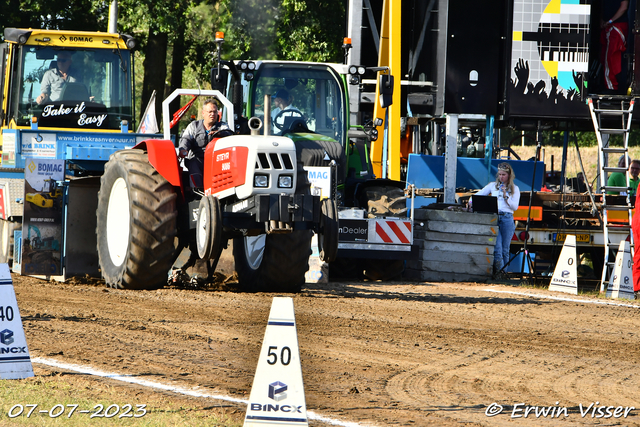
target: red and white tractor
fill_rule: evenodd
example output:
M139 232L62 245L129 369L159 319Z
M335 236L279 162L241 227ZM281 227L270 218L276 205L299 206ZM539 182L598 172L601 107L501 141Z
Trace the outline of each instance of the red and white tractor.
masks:
M335 200L312 195L303 162L308 162L309 154L287 137L256 134L262 123L256 118L247 120L252 134L241 134L243 127L238 124L244 119L235 115L233 104L217 90L198 90L178 89L163 102L164 140L147 140L130 149L113 153L106 164L98 196L97 231L99 261L102 274L108 285L115 288L152 289L164 285L179 253L186 247L191 248L193 261L196 254L214 267L229 240L233 238L233 255L240 288L249 291L276 291L295 292L301 289L308 266L312 233L317 232L321 257L328 262L336 258L338 238L338 217ZM191 189L188 174L181 166L169 133L169 102L181 95L197 95L217 98L226 108L226 119L234 135L213 138L206 148L204 162L204 189ZM313 155L326 157L326 152Z

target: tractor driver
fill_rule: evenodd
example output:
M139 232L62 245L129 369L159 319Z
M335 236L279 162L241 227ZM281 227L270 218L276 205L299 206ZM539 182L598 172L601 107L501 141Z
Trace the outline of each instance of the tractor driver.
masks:
M304 117L302 113L297 108L293 106L291 97L288 91L284 89L279 89L273 97L273 104L277 107L271 112L271 117L274 134L281 134L285 123L285 117Z
M214 136L220 137L233 134L227 123L219 120L218 111L218 106L214 99L207 99L204 103L202 111L202 115L203 119L194 121L189 124L183 133L179 143L179 156L185 159L185 165L189 172L190 176L190 183L192 188L203 188L203 168L205 148Z
M41 104L48 101L56 101L60 99L64 85L67 83L72 83L77 82L77 78L74 76L72 66L72 52L66 51L60 51L57 56L56 66L46 71L43 76L41 83L41 93L36 99L36 104Z

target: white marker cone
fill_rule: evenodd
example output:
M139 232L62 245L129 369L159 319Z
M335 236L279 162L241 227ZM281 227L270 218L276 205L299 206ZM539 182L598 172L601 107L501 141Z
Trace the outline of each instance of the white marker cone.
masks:
M293 301L291 297L275 297L273 301L252 387L244 424L245 427L260 426L308 426L306 410L306 405L294 312Z
M0 264L0 379L22 379L34 376L32 365L27 345L21 318L9 269L8 264Z
M606 294L606 298L617 298L633 300L635 299L632 275L632 260L630 250L630 244L627 240L620 243L616 258L614 270L609 282Z
M577 268L576 245L576 235L567 235L552 277L549 288L550 291L557 291L578 295L577 280Z

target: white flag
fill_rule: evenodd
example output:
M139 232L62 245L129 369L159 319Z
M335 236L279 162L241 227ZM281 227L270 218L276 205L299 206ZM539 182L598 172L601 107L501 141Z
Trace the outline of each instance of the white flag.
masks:
M157 122L155 105L156 95L156 91L154 90L145 111L143 120L142 120L138 129L137 133L158 133L159 131Z

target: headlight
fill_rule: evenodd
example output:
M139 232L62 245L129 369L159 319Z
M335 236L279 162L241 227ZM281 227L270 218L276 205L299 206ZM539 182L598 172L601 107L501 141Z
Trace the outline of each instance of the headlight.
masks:
M278 177L278 187L281 188L292 188L293 182L293 176L283 175Z
M260 187L264 188L268 187L269 183L269 180L267 175L255 175L254 178L254 187Z

